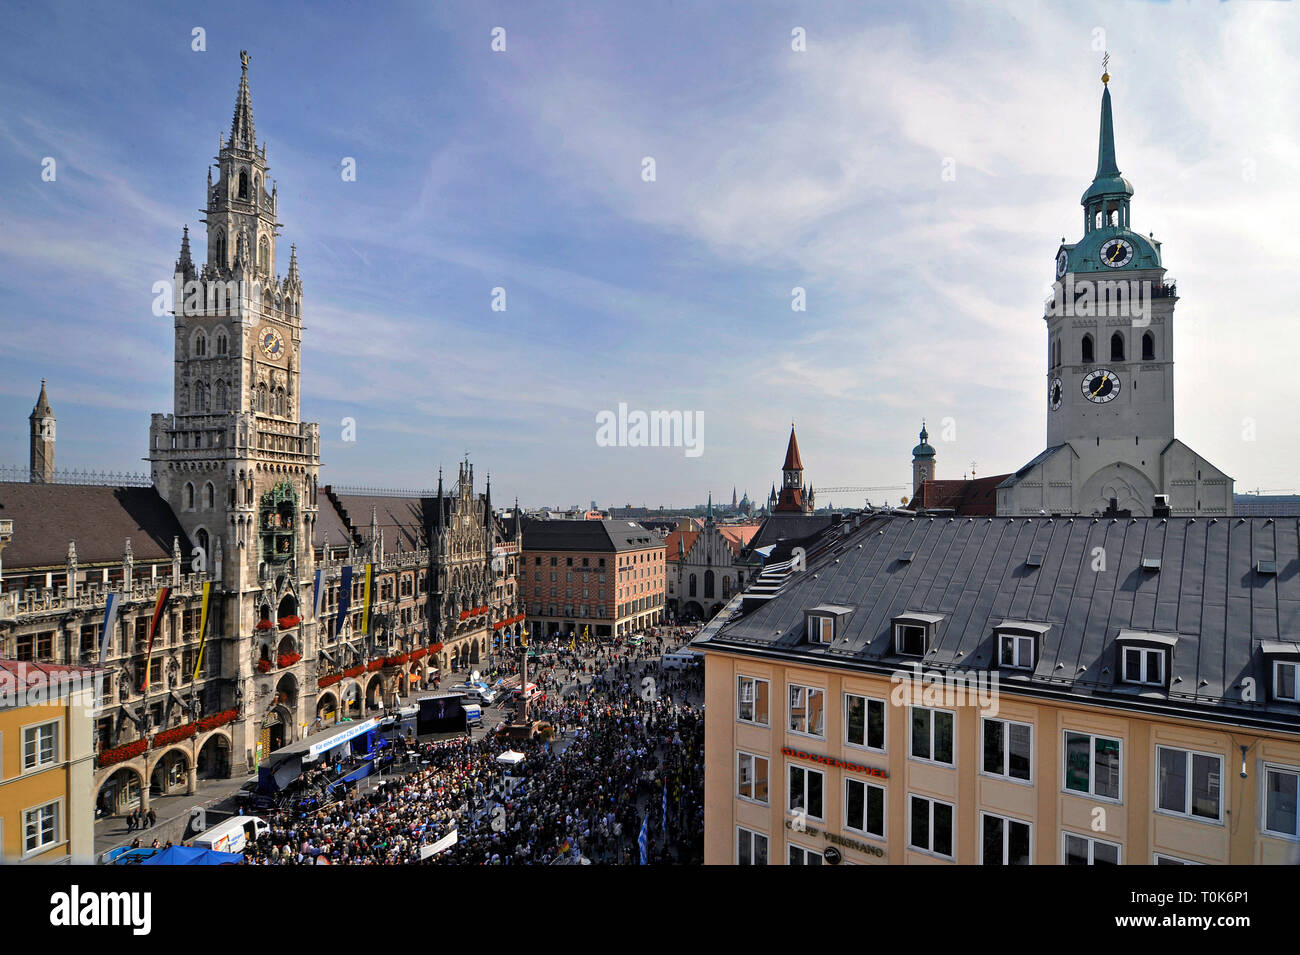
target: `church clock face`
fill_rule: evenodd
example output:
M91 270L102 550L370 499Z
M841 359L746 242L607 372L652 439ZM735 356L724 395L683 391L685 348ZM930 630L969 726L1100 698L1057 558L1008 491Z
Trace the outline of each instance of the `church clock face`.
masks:
M263 327L259 333L258 344L263 354L269 359L277 360L284 355L284 341L277 332L268 327Z
M1114 238L1103 244L1100 253L1101 262L1109 268L1118 268L1127 264L1132 260L1134 253L1133 245L1126 239Z
M1058 254L1056 262L1056 275L1059 279L1064 276L1068 269L1068 252L1063 248Z
M1061 379L1058 377L1052 379L1049 385L1049 404L1050 410L1054 411L1060 408L1063 400L1063 385Z
M1106 403L1114 399L1120 392L1120 381L1114 373L1106 369L1097 369L1083 378L1081 385L1083 394L1089 401L1099 404Z

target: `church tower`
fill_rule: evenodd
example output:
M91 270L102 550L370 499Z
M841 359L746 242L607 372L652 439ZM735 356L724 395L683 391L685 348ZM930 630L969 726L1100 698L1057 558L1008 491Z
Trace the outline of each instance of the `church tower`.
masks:
M781 489L771 509L773 514L800 515L811 515L814 511L814 499L812 485L804 486L803 467L793 422L791 432L782 469L783 477Z
M912 468L913 480L913 490L912 495L915 499L919 494L923 483L936 477L935 469L936 451L928 442L928 433L924 421L919 436L919 444L913 448Z
M1173 339L1176 287L1166 280L1160 242L1131 228L1132 187L1118 169L1108 72L1104 73L1097 163L1094 179L1082 196L1083 236L1078 242L1059 246L1055 262L1055 283L1043 315L1049 335L1045 386L1047 449L998 488L998 514L1152 514L1158 496L1166 498L1174 515L1231 514L1233 481L1175 438Z
M30 483L52 483L54 479L55 449L55 428L56 420L49 404L46 392L46 381L42 379L40 395L34 408L29 417L30 429L30 466L29 479Z
M174 412L152 415L150 455L153 484L176 513L193 546L186 568L212 580L223 605L218 615L220 670L245 701L259 701L244 715L252 720L232 757L238 766L255 747L262 728L280 720L291 740L294 726L306 720L301 691L307 682L300 673L293 676L294 691L263 692L254 682L256 660L288 653L302 654L299 670L315 658L312 584L320 441L318 425L301 420L302 284L292 246L286 276L277 275L277 189L268 183L267 150L255 138L246 53L241 51L242 70L229 138L221 137L214 183L210 167L201 222L206 225L207 248L201 268L195 265L186 226L174 275ZM271 699L280 710L275 714L263 712ZM276 624L287 619L301 622L286 628ZM233 706L233 699L221 699L216 705Z

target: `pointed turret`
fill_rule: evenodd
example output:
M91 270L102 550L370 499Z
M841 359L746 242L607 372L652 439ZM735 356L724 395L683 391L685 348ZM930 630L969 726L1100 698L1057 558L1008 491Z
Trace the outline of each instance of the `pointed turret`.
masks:
M291 256L288 269L287 280L289 286L296 289L301 286L301 282L296 255L296 245L291 245Z
M56 421L49 403L46 390L46 380L42 379L38 400L29 417L30 432L29 479L30 483L53 483L55 476L54 470L55 450L55 431Z
M785 459L783 466L784 471L798 470L803 471L803 469L793 421Z
M240 54L242 67L242 73L232 123L230 142L232 146L251 150L256 148L256 142L250 93L247 74L249 58L247 52L241 50Z
M187 281L191 280L196 276L196 271L191 254L187 224L183 229L183 234L179 256L175 268L176 273L181 275Z

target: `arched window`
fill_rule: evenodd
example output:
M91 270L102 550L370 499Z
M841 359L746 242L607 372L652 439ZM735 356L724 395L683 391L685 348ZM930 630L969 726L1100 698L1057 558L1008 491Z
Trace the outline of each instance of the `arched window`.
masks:
M1154 340L1153 335L1149 332L1145 332L1142 339L1142 360L1147 361L1154 360Z
M210 560L209 546L210 542L209 534L205 529L201 528L197 530L195 542L202 552L205 568Z
M194 357L206 357L207 347L206 335L201 330L196 333L194 341Z
M1085 364L1090 364L1095 361L1094 352L1094 343L1091 334L1085 334L1081 343L1081 362Z
M215 490L213 482L207 482L204 487L202 501L204 509L212 509L215 505Z
M253 198L255 203L260 201L261 193L261 183L260 174L255 174L254 179L254 194Z
M183 494L184 505L185 509L194 510L194 488L192 483L186 483Z
M1111 356L1110 360L1113 362L1121 362L1125 361L1125 349L1123 336L1118 331L1112 335L1111 342Z
M704 594L705 598L710 598L714 597L714 572L711 570L707 570L704 576Z
M261 272L266 273L269 271L269 244L266 237L262 237L259 241L258 268Z
M694 597L697 595L697 578L695 574L691 574L689 577L689 596Z
M215 342L215 354L219 356L225 356L228 352L228 337L224 329L218 329L216 333Z
M205 382L200 381L195 383L193 409L194 413L204 413L209 410L208 399L208 389Z
M215 397L214 410L218 412L224 412L228 410L227 404L228 398L227 386L224 380L219 379L216 383L215 390Z
M219 267L224 268L228 266L228 258L227 239L224 231L219 229L215 234L214 243L214 258L216 263Z
M257 405L256 410L260 412L267 412L267 388L264 382L259 382L257 386Z
M248 188L249 184L248 178L248 174L246 170L241 170L239 177L238 194L238 198L247 200L249 192Z

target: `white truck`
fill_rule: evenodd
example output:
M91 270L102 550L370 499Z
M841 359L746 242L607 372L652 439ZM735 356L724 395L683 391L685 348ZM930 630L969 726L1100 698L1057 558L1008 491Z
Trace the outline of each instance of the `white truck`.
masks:
M236 816L221 822L195 836L192 840L194 846L216 851L236 853L243 851L246 845L268 831L270 827L262 818L254 816Z

